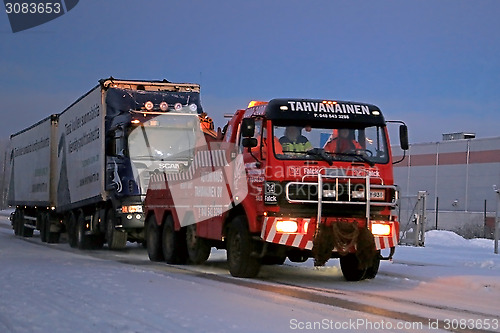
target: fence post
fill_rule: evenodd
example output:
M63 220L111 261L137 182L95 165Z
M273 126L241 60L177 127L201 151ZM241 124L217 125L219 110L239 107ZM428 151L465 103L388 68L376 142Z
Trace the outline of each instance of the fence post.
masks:
M495 219L494 228L495 228L494 233L494 253L498 255L498 245L500 230L499 216L498 218L499 213L500 193L500 189L498 189L496 185L493 185L493 188L497 195L497 203L495 215Z
M494 253L497 254L498 254L498 246L500 230L500 225L498 215L500 198L500 194L498 190L497 191L497 207L496 211L494 229L495 227L494 234Z
M419 191L418 194L418 201L420 205L418 213L417 228L416 237L416 246L424 246L425 242L425 233L426 211L426 198L427 192L425 191Z
M435 213L435 229L438 230L438 225L439 209L439 197L436 196Z

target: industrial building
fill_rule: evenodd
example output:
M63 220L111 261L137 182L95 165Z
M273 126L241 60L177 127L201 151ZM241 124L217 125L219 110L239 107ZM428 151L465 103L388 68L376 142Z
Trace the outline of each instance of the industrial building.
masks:
M500 137L488 138L476 138L474 133L450 133L443 135L443 141L427 143L412 144L403 161L395 165L394 173L396 184L400 186L401 202L401 227L411 226L414 210L415 199L419 191L427 191L425 230L440 229L453 231L467 238L476 237L493 237L494 223L499 197L495 190L500 187ZM403 151L398 147L393 147L393 154L397 160L403 157Z

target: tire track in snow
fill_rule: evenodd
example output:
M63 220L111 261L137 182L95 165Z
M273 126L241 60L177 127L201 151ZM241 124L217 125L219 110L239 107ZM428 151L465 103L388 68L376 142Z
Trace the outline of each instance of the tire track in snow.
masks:
M96 258L104 260L109 260L128 265L146 267L158 272L188 274L203 279L229 284L302 300L324 305L363 313L406 322L420 322L426 327L430 320L433 321L438 318L430 318L400 311L392 310L377 306L370 305L344 298L345 297L355 297L359 295L376 299L387 300L399 303L405 303L435 310L450 311L462 315L466 314L491 318L492 315L444 306L433 305L420 302L414 302L392 297L386 297L358 291L334 290L312 287L278 281L257 279L255 280L236 278L230 276L204 272L195 266L178 266L161 263L155 263L144 260L125 257L127 253L103 250L97 250L83 251L71 248L66 243L64 247L51 244L42 243L36 238L18 238L24 241L41 246L57 250ZM470 329L457 329L448 331L459 332L495 332L486 330ZM445 330L445 323L439 319L439 328Z

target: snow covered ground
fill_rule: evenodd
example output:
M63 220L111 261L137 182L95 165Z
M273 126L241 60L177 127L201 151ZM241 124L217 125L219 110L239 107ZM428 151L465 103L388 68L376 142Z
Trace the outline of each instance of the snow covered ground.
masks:
M175 267L159 263L150 263L143 248L131 244L126 251L80 251L72 249L66 244L42 244L37 236L27 239L15 237L5 216L0 217L0 332L274 332L313 331L385 331L436 332L431 324L438 319L442 330L447 319L467 320L469 332L477 331L480 324L485 331L500 332L500 256L493 253L493 241L484 239L466 240L453 233L444 231L431 231L426 234L426 246L422 248L398 247L393 262L382 262L379 274L375 279L352 283L343 280L337 260L330 260L325 268L315 269L311 261L301 264L287 262L282 266L264 266L257 280L233 279L228 275L224 251L214 251L206 265ZM384 313L384 309L410 314L404 323L394 315ZM409 327L412 316L428 319L425 325ZM306 287L312 298L306 299L296 296L295 291ZM281 292L272 292L284 285L288 288ZM250 284L262 285L266 288L252 288ZM331 298L331 303L319 301L327 297ZM202 275L214 276L222 278L206 278Z

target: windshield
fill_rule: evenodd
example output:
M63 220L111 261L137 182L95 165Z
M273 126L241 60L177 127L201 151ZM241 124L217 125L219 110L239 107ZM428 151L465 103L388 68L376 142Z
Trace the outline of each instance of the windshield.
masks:
M192 116L176 116L170 115L169 117L163 116L158 117L144 123L131 127L128 137L129 149L130 157L135 160L144 160L157 161L177 159L187 159L192 157L196 134L196 127L199 126L197 119Z
M273 125L273 136L279 140L275 140L274 151L277 158L282 159L302 159L325 160L330 163L334 161L358 161L370 163L385 163L389 162L385 132L384 128L380 126L371 126L360 128L339 128L331 127L295 126Z

